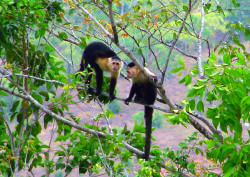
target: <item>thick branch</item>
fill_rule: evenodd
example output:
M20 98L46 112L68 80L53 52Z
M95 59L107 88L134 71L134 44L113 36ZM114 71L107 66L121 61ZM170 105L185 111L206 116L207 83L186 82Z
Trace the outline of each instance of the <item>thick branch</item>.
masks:
M221 132L215 129L215 128L208 120L197 113L190 113L188 114L198 119L207 125L207 126L212 132L213 133L218 135L221 139L222 141L223 139L223 137Z
M215 139L211 136L213 135L204 127L198 122L195 120L190 116L189 115L189 120L192 125L207 138L210 139Z
M112 0L108 0L108 5L109 3L108 7L109 5L109 16L112 29L114 37L113 39L114 39L115 44L118 44L119 42L118 34L117 31L114 20L113 16L112 5Z
M30 95L24 92L25 94L26 95L19 94L9 90L3 87L0 87L0 90L2 90L12 95L16 96L25 100L29 101L39 108L44 112L55 118L55 119L73 127L79 130L96 135L101 136L101 137L106 136L104 133L100 132L87 128L86 128L68 120L59 115L56 114L48 109L42 105L37 101ZM20 90L23 91L25 90Z
M34 99L32 96L25 93L26 95L16 93L5 88L0 86L0 90L2 90L14 96L16 96L25 100L29 101L39 108L39 109L55 118L55 119L64 123L72 127L77 129L94 135L99 137L106 137L108 134L103 133L98 131L83 127L62 117L62 116L56 114L52 112L48 109L46 108ZM145 153L135 148L124 141L122 142L126 148L127 149L137 155L141 157L143 157L144 154ZM173 172L176 172L176 170L172 168L166 167L164 163L161 163L162 167ZM150 158L154 158L154 156L150 156ZM21 91L24 91L22 88Z
M175 105L174 105L166 95L164 90L161 90L160 94L161 93L165 93L161 96L165 99L164 100L160 100L160 102L165 103L167 103L170 107L170 109L166 109L159 107L158 107L154 105L148 105L140 103L137 103L133 101L131 102L134 103L144 105L151 107L154 109L159 110L163 112L169 113L173 113L172 109L173 110L175 110L180 109ZM66 85L64 83L54 80L47 80L33 76L24 75L20 74L16 75L18 76L27 77L39 80L46 82L55 83L60 85L62 86ZM211 136L205 136L211 134L204 128L195 120L194 119L191 121L193 125L197 125L194 127L203 134L205 132L204 136L209 137ZM118 99L116 100L123 101L124 103L125 99L117 97L115 98ZM24 99L27 99L22 95L14 95L20 97ZM103 95L108 96L109 96L109 94L104 92L102 92ZM77 89L85 89L84 87L78 86ZM13 95L15 93L13 92L9 93ZM216 134L220 135L218 132ZM196 117L196 115L191 115L194 116ZM9 72L5 72L8 73L9 76ZM76 128L77 130L77 127L73 127ZM204 123L206 124L205 121ZM202 119L201 120L202 122Z

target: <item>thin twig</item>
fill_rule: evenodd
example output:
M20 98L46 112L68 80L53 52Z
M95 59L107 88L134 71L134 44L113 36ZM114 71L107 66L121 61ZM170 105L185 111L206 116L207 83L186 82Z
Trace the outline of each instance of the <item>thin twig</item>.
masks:
M159 83L163 84L166 74L166 73L170 59L170 57L174 48L174 46L175 46L177 42L184 27L186 19L187 19L188 15L191 11L191 0L189 0L189 6L187 11L183 19L183 21L180 27L177 35L176 36L176 37L172 43L170 48L169 51L168 55L166 59L166 62L163 70L163 74L161 80L161 82Z

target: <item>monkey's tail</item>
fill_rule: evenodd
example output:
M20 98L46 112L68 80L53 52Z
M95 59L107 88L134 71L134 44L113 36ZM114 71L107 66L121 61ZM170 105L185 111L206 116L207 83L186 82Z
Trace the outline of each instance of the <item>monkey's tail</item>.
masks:
M145 116L144 114L145 124L146 130L145 135L145 139L144 156L145 160L149 160L150 149L151 143L152 126L152 122L153 108L146 106L145 107Z

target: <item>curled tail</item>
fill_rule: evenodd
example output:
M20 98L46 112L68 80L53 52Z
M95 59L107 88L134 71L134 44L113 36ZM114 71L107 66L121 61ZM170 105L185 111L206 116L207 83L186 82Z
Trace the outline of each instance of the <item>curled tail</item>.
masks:
M146 130L145 133L145 139L144 156L145 160L149 160L150 149L151 143L152 126L152 122L153 108L146 106L145 107L145 113L144 117Z

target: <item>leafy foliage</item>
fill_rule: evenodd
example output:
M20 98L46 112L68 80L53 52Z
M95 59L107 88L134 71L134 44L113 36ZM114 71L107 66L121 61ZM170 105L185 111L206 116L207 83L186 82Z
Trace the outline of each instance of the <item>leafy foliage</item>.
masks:
M249 122L250 117L249 96L250 87L249 82L250 77L248 64L249 60L247 52L240 52L240 48L229 46L226 48L224 47L219 50L224 56L219 60L213 53L206 64L204 66L207 78L203 79L198 79L197 81L187 95L190 100L186 105L186 110L189 112L196 110L201 113L205 112L207 118L210 118L215 128L219 128L225 133L225 137L222 142L218 136L212 141L207 141L208 151L207 157L220 162L223 163L223 171L226 176L245 176L248 172L249 160L248 162L249 154L245 152L249 147L249 140L246 141L242 133L243 131L244 122ZM214 103L211 107L209 103ZM206 108L203 104L206 103Z
M23 173L33 173L34 169L44 168L47 175L63 176L72 174L73 170L77 168L81 174L100 175L105 171L109 176L177 176L185 175L202 176L247 176L250 170L249 157L249 140L243 123L249 123L250 114L249 82L249 55L246 47L242 41L249 39L249 30L247 26L247 11L238 11L235 16L229 12L221 1L209 2L203 6L206 14L205 27L203 38L210 39L214 51L204 63L205 77L198 79L199 69L195 67L181 78L179 82L189 89L186 99L181 102L180 109L176 110L170 109L171 113L165 115L171 124L181 124L186 127L192 124L189 117L197 113L205 117L215 130L208 140L195 133L182 142L174 149L155 146L151 148L152 159L148 161L141 159L139 150L143 152L144 144L144 136L143 112L139 112L134 115L136 120L133 129L129 130L126 125L122 128L112 128L98 124L105 116L106 120L116 116L113 112L120 112L120 106L117 102L113 102L105 109L94 117L91 124L85 123L74 113L72 106L77 104L74 94L78 91L77 95L83 103L98 99L103 104L109 103L108 97L104 95L96 97L88 92L86 85L82 84L88 73L84 71L78 75L72 74L73 64L79 62L80 54L90 41L98 39L109 43L122 59L127 60L127 56L122 49L112 44L100 25L112 35L114 34L109 11L111 1L85 1L78 4L70 0L58 1L36 0L0 0L0 163L0 175L7 176L19 176ZM167 75L175 73L181 74L182 70L188 70L184 63L185 57L196 58L191 52L196 50L197 35L200 25L200 15L196 3L193 8L185 23L183 23L183 18L188 11L188 0L182 0L162 2L153 0L124 1L114 0L111 5L119 42L129 49L142 64ZM198 163L192 161L193 154L198 154L205 158L210 159L213 164L222 167L219 172L209 168L198 169ZM161 128L163 124L163 115L155 110L153 122L154 127ZM166 56L171 52L170 48L176 39L178 39L171 56L169 55L171 73L163 71L166 64ZM232 0L230 7L246 6L246 2L239 0ZM91 19L89 15L82 14L80 6L86 7L96 20ZM107 92L109 88L109 79L105 77L103 90ZM44 141L44 130L52 132ZM221 34L227 36L226 40L220 42ZM92 87L96 87L95 78L92 77ZM183 32L177 34L183 24ZM222 136L215 131L223 131Z

